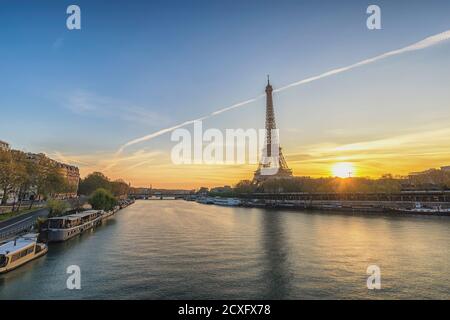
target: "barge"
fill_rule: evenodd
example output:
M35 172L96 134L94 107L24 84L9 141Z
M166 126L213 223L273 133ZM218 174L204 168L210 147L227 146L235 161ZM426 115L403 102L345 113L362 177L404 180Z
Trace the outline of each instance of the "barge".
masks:
M25 264L46 254L48 250L47 244L37 242L38 234L31 233L15 238L15 239L0 245L0 274L8 272L17 268Z

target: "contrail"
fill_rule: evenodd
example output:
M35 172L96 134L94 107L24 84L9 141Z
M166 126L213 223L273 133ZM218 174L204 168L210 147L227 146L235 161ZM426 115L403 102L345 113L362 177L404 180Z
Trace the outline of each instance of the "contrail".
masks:
M366 59L348 66L334 69L324 73L292 83L277 89L273 92L280 92L291 88L318 80L341 73L345 72L358 67L373 63L386 58L402 54L408 52L424 49L435 45L450 39L450 30L428 37L420 41L406 47L381 54L372 58ZM120 154L125 148L141 142L147 141L174 130L194 123L194 122L203 120L242 106L249 104L262 98L265 95L263 94L254 98L241 102L232 105L221 109L204 116L197 119L186 121L177 125L157 131L148 135L132 140L126 143L119 148L116 154Z
M201 121L219 114L230 110L250 103L256 101L264 96L264 94L251 99L241 102L235 104L221 109L211 113L205 116L195 119L186 121L177 125L168 128L162 129L156 132L150 134L130 141L121 146L115 154L118 155L127 147L132 145L152 139L166 133L188 125L193 123L197 121Z

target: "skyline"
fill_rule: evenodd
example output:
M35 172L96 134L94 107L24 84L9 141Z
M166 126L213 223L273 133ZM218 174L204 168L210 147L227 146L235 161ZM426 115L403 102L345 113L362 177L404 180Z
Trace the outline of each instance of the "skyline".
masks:
M275 7L272 1L262 2L259 11L249 3L235 4L240 10L233 9L230 4L198 2L168 10L163 3L153 4L135 3L126 9L109 3L107 13L101 10L102 2L78 1L82 10L83 28L76 32L64 30L64 7L68 4L36 6L35 15L43 19L26 23L30 13L22 12L13 4L6 4L8 15L0 17L10 27L9 34L3 27L0 33L5 50L0 55L3 72L0 85L5 90L0 101L4 115L0 129L0 138L17 148L32 152L44 152L57 160L77 165L83 176L93 171L101 171L112 178L123 178L137 186L174 187L194 187L233 184L242 179L251 179L256 165L223 166L191 165L174 166L170 161L170 150L173 145L167 132L150 141L129 146L121 153L116 152L128 142L193 119L214 113L224 107L251 100L243 106L204 120L203 126L213 128L264 128L264 102L260 98L264 91L265 75L270 72L275 91L274 98L275 114L286 159L297 176L330 176L336 163L352 163L355 176L377 177L387 173L403 175L411 172L450 164L450 131L447 124L450 117L448 83L450 43L446 41L431 47L391 57L285 91L277 91L289 84L372 58L407 46L450 29L445 13L450 4L440 1L431 6L409 1L400 1L393 4L381 0L383 30L369 31L365 26L367 4L355 1L342 5L327 3L328 11L319 10L321 6L306 2L287 2ZM266 13L269 6L274 10L269 18ZM223 19L223 10L228 13L229 19ZM16 130L25 123L26 130ZM61 27L55 32L54 22ZM34 51L27 51L32 43Z

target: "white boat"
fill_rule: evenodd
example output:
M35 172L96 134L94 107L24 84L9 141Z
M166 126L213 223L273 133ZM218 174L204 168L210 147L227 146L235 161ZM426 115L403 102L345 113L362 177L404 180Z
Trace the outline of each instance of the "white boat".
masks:
M104 220L114 215L117 211L114 209L113 209L109 211L103 211L102 214L102 220Z
M206 204L214 204L214 198L210 197L198 197L196 200L197 203Z
M417 202L416 204L415 202L415 207L411 209L397 209L396 211L411 213L434 214L433 213L441 214L439 213L450 214L450 209L448 208L442 208L441 206L433 208L429 208L423 207L421 203Z
M0 247L0 274L8 272L23 265L28 262L40 257L46 254L48 250L48 246L43 243L38 243L37 240L38 234L26 234L6 243L2 244Z
M103 218L103 210L89 210L86 211L70 215L60 217L56 217L48 219L46 229L48 242L58 242L67 240L75 236L100 224Z
M238 206L242 203L241 202L239 199L233 198L224 198L216 197L215 199L214 197L213 203L217 205L228 206Z

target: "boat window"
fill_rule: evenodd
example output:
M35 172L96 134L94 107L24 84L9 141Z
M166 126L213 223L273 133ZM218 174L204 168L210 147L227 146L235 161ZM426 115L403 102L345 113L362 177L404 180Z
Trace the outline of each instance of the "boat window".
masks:
M34 245L33 247L26 249L14 254L11 258L11 262L17 261L18 260L34 252Z
M60 219L56 219L54 220L50 220L49 227L52 228L62 228L63 226L63 224L64 220Z
M12 254L11 261L11 262L15 262L16 260L20 259L21 255L20 257L20 253L21 252L17 253L13 255Z
M0 255L0 268L5 267L8 263L8 258L4 255Z

